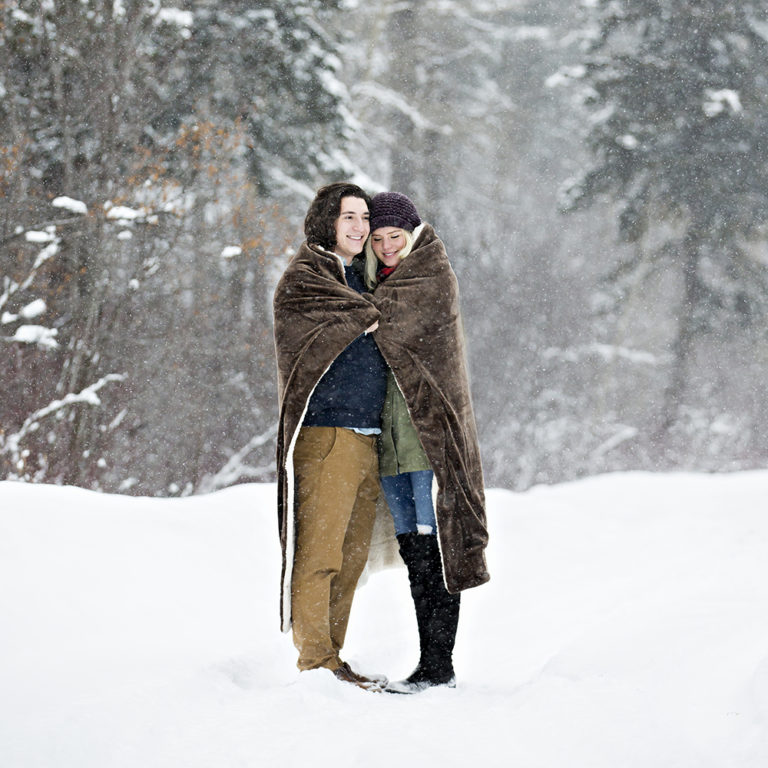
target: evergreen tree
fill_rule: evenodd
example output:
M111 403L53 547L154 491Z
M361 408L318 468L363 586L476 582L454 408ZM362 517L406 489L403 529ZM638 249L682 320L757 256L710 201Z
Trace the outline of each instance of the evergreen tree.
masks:
M350 113L346 88L339 79L341 63L336 51L339 41L331 31L331 21L339 6L338 0L204 0L196 4L191 40L187 87L181 99L190 106L198 102L201 113L244 122L251 137L249 165L260 192L302 186L308 190L334 176L351 175L356 170L342 148L350 141L355 125Z
M592 113L587 140L595 162L563 190L563 208L569 210L587 207L606 197L620 203L619 229L622 240L639 243L660 240L650 254L638 247L635 258L614 271L615 281L632 279L663 261L676 267L682 285L672 371L664 411L664 427L673 424L683 397L689 363L700 333L753 323L764 312L768 287L765 271L748 246L749 241L763 236L768 217L768 139L768 2L747 0L736 4L726 0L595 0L588 4L594 26L582 68L570 71L586 85L586 103Z

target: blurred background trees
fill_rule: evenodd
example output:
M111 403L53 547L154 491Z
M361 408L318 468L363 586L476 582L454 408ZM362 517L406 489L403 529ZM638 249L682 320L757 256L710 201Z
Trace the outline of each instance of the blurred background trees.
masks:
M109 491L166 495L207 491L243 480L271 480L276 405L271 323L271 290L301 235L306 206L318 185L349 177L374 192L385 187L409 194L445 240L461 284L474 396L488 483L519 489L620 468L723 470L763 466L768 453L763 381L768 367L765 323L768 198L765 193L768 2L587 0L577 7L560 0L286 1L199 0L192 2L0 0L0 377L0 477L71 483Z

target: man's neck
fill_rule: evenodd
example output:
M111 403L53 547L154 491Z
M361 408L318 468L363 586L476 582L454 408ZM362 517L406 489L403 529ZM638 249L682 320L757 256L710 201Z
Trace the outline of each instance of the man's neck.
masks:
M341 260L343 264L347 266L351 266L355 256L344 256L335 251L334 250L334 254Z

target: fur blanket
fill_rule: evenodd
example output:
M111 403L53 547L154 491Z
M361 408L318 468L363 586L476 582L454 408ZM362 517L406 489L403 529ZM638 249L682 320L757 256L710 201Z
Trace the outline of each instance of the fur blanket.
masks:
M291 581L295 542L293 447L312 392L337 355L378 320L381 326L373 335L403 391L420 438L436 475L437 494L436 511L446 584L454 593L488 581L483 550L487 542L482 474L467 377L456 280L442 244L428 225L423 225L411 254L373 295L362 296L347 285L339 258L317 246L302 245L279 281L273 301L279 404L279 423L277 439L277 479L278 523L282 554L280 614L282 631L290 630ZM392 520L381 494L367 573L398 563Z
M416 230L413 250L389 277L375 289L372 300L381 315L374 337L402 391L421 442L435 474L437 490L435 511L446 586L450 592L456 592L482 584L489 579L484 552L488 539L482 469L468 379L457 280L448 260L444 246L430 225L424 224Z
M312 392L320 379L337 356L355 339L378 320L379 312L370 302L347 285L342 264L337 256L317 246L304 244L292 259L277 286L273 302L279 402L279 422L277 440L277 474L278 522L282 553L281 596L280 610L282 631L290 630L291 580L295 543L293 477L293 447Z

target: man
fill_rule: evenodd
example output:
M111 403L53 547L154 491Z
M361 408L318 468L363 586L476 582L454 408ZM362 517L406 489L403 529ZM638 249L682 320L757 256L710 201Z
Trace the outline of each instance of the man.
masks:
M339 679L371 690L380 690L380 681L357 674L340 658L356 584L367 560L379 488L378 464L375 435L380 429L380 414L386 392L386 366L371 335L381 313L364 297L363 260L359 258L369 233L368 194L353 184L337 183L321 188L311 204L304 223L306 239L286 269L275 291L274 316L280 408L277 454L278 482L278 519L283 555L281 598L282 631L292 630L300 670L327 668Z

